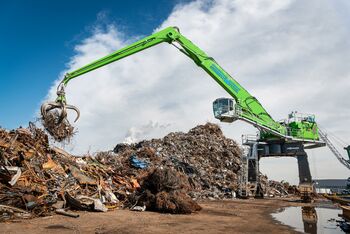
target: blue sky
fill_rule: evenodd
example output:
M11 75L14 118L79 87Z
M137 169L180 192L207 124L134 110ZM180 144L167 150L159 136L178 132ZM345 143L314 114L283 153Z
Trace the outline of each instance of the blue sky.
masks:
M0 76L2 82L0 96L0 125L9 129L15 128L33 119L41 101L48 95L50 100L55 99L55 83L61 73L73 70L109 53L122 45L128 44L132 38L148 35L156 28L162 28L177 25L181 32L211 56L244 87L261 102L275 120L284 118L292 111L315 114L317 121L323 130L330 131L349 143L350 109L349 95L350 85L350 72L348 62L350 58L350 30L348 26L350 5L348 0L312 0L308 1L296 0L208 0L186 1L182 0L130 1L36 1L24 1L0 1ZM186 57L167 44L163 44L87 74L69 83L66 90L69 104L79 107L82 116L74 125L78 131L73 140L65 149L78 154L112 149L116 143L161 137L172 131L187 131L194 126L208 121L220 124L226 136L241 142L241 134L256 134L256 128L239 121L229 124L221 123L213 117L211 102L219 97L228 97L227 93ZM348 178L348 170L341 166L327 148L308 151L311 170L314 178ZM297 165L294 158L266 160L261 163L262 172L277 180L285 179L297 184ZM98 26L103 30L93 30ZM181 6L174 8L181 1Z
M1 80L0 107L0 126L10 129L15 128L22 124L26 124L33 119L36 110L45 96L52 83L66 66L74 52L75 45L88 36L95 25L116 24L128 35L147 35L168 16L176 4L187 1L181 0L117 1L116 0L82 1L77 0L73 1L62 0L58 1L46 1L42 0L30 1L0 1L0 28L1 32L0 41L0 62L1 66L0 73Z

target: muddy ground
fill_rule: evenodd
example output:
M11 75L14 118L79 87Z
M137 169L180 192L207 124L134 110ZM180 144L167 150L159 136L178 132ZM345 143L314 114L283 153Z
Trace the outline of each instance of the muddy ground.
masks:
M164 214L153 212L138 212L126 210L117 210L105 213L79 212L80 218L71 218L58 215L15 222L7 223L0 223L0 233L24 233L28 234L33 233L145 233L214 233L297 233L289 227L281 224L272 218L270 214L275 212L282 207L297 205L296 203L275 199L258 199L242 200L238 199L229 201L211 201L199 203L204 208L200 212L189 215L176 215Z

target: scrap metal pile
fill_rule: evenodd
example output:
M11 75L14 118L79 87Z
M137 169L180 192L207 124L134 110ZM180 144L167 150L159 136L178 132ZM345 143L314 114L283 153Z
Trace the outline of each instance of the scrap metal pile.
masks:
M106 211L108 207L117 204L118 200L112 192L112 183L107 182L108 174L114 174L107 166L100 164L91 158L82 159L74 157L59 148L49 146L48 137L43 131L30 124L28 129L20 128L9 132L0 128L0 220L4 220L16 217L25 218L50 214L56 210L65 213L60 209L69 207L76 209L85 210Z
M187 133L170 133L162 139L155 139L130 145L118 144L113 151L98 153L94 156L74 157L63 150L49 145L48 137L43 131L32 124L27 128L21 128L9 131L0 128L0 221L16 218L26 218L49 215L54 212L74 216L69 210L105 211L116 208L127 207L133 210L151 210L172 213L190 213L200 210L200 206L191 198L218 198L232 197L232 191L237 190L237 171L239 170L240 150L238 146L233 140L225 138L217 125L208 123L194 128Z
M271 197L286 197L292 195L300 195L300 193L297 186L295 185L290 185L288 182L284 181L279 182L279 181L272 180L268 180L268 176L260 174L259 177L260 182L263 190L264 196Z
M219 126L215 124L207 123L208 124L198 126L192 129L187 133L177 132L169 134L161 139L154 139L133 144L118 144L114 149L114 153L112 157L100 158L100 160L106 160L110 159L115 160L114 165L121 165L118 170L122 170L124 174L133 175L139 173L138 168L157 167L163 166L173 168L187 176L192 189L189 193L191 197L196 199L203 198L212 198L217 199L232 198L234 192L238 187L238 172L240 168L240 158L241 150L235 141L224 136ZM131 171L128 165L132 165Z

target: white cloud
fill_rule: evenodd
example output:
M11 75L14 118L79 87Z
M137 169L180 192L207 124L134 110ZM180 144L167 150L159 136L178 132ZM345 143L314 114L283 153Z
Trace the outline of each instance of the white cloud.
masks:
M284 119L291 110L316 114L319 123L350 142L350 105L349 98L350 82L348 62L350 58L348 15L344 13L344 8L350 10L350 6L343 1L309 1L291 0L287 1L259 0L224 0L220 1L197 1L177 6L169 16L155 31L170 26L178 26L181 32L215 59L248 90L259 99L275 119ZM93 151L113 148L115 144L127 140L160 137L170 131L186 131L196 125L207 121L218 122L213 118L211 102L218 97L229 96L206 73L173 47L166 44L162 44L72 80L66 88L68 102L79 107L82 115L77 124L79 130L72 151L82 153L89 149ZM128 37L118 30L118 25L111 25L105 30L98 29L89 37L76 46L76 55L72 57L66 72L76 69L121 47L142 36ZM328 149L309 151L312 174L316 178L343 178L349 176L348 170L339 164ZM298 178L296 159L263 159L261 165L262 170L274 179L285 179L297 184ZM240 141L241 134L257 132L254 128L244 123L237 122L232 124L221 124L226 135ZM55 87L50 92L53 99Z
M163 129L167 129L171 125L169 124L162 125L156 122L150 121L148 124L140 126L141 127L131 127L128 131L123 141L123 143L132 144L130 143L135 143L149 134L152 134L152 132L158 132Z

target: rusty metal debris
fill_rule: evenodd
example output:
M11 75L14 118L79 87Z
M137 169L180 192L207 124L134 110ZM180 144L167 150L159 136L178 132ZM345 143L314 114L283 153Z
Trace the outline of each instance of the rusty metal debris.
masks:
M154 139L133 144L117 144L113 151L99 152L94 155L73 156L62 149L49 145L48 137L43 130L30 123L28 128L21 128L10 131L0 128L0 221L12 219L44 216L56 213L69 216L69 210L102 211L123 208L128 208L132 210L146 210L171 213L191 213L202 209L195 200L206 199L221 199L232 198L238 187L237 174L240 168L240 157L241 151L236 142L225 137L217 125L209 123L195 127L187 133L177 132L169 134L161 139Z
M208 124L198 126L192 129L188 133L176 132L171 133L160 139L154 139L133 144L118 144L114 149L113 153L101 153L96 156L100 161L117 165L117 169L128 175L139 175L141 170L130 166L130 157L137 156L137 159L147 163L148 167L168 167L184 174L188 179L191 188L188 194L195 199L216 199L233 198L233 193L238 187L238 172L240 168L240 158L241 150L237 143L233 140L225 137L217 124L206 123Z
M23 219L32 218L32 215L28 212L25 210L17 208L12 206L0 205L0 221L4 221L9 220L15 218Z
M191 187L185 175L170 168L157 168L148 175L143 181L141 187L142 189L137 191L129 197L129 201L135 204L130 208L135 210L135 205L137 204L142 207L145 207L145 209L150 210L168 213L187 214L195 212L201 210L201 207L194 201L191 198L187 193L191 188Z
M67 210L61 209L57 209L56 208L55 213L58 214L70 217L77 218L79 217L79 214L76 214L65 211Z
M239 168L239 149L236 143L232 140L225 138L218 126L211 124L196 127L187 133L171 133L162 139L141 142L137 144L127 145L117 145L114 151L96 153L95 157L87 155L83 157L75 157L61 149L49 145L48 137L44 131L30 124L28 128L21 128L9 131L0 128L0 204L20 209L30 213L32 217L54 214L56 209L98 211L127 207L146 206L146 210L152 210L175 213L189 213L200 209L193 199L212 197L224 198L229 195L226 190L235 188L236 179L236 173ZM155 194L147 203L145 199L141 200L147 204L135 204L133 199L148 192ZM140 168L132 166L130 159L133 155L143 161L147 162L147 168ZM154 186L159 186L157 190L151 189L150 177ZM17 168L21 170L21 175L16 171L8 170Z
M270 180L268 179L267 175L264 175L260 174L259 177L264 195L267 197L285 197L293 195L294 196L300 196L300 193L297 186L295 185L290 185L288 182L284 181L278 182L280 181Z
M17 182L21 175L21 170L19 167L11 166L0 166L0 176L1 176L0 180L3 182L7 183L12 186Z
M73 137L75 133L74 128L69 122L67 118L61 119L61 114L60 112L56 110L52 110L41 117L41 122L45 129L54 140L60 142L70 142L71 138Z

